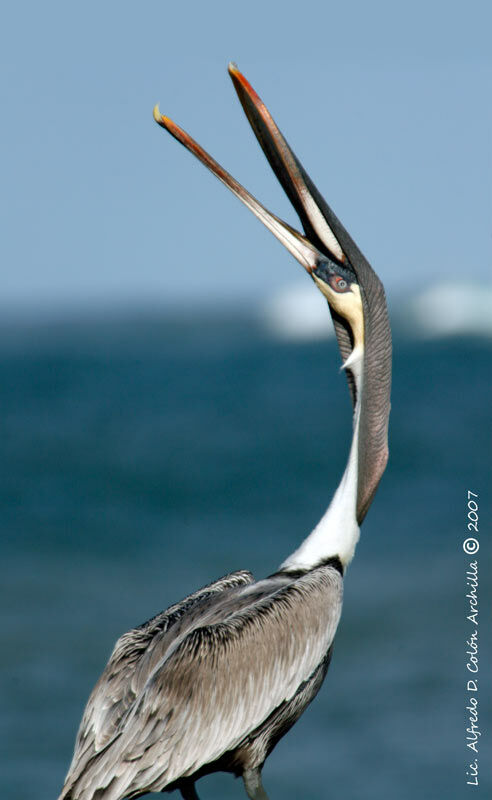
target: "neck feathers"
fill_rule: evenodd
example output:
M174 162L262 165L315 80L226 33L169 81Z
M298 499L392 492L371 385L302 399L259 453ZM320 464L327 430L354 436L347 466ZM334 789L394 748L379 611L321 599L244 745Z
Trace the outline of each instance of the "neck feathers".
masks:
M357 522L357 505L359 440L363 368L363 350L356 347L342 367L351 369L356 387L356 401L353 420L353 436L347 465L341 481L327 510L312 532L295 552L281 565L281 569L311 569L330 557L338 557L345 568L352 559L359 536L359 526Z

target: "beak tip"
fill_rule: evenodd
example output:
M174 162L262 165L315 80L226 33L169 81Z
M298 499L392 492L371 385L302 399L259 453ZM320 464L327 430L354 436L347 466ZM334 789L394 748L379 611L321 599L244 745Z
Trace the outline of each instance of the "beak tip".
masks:
M231 76L235 75L235 76L239 74L239 70L236 63L232 61L228 63L228 71Z
M161 114L159 108L159 103L154 106L153 112L153 116L155 121L159 124L161 124L162 115Z

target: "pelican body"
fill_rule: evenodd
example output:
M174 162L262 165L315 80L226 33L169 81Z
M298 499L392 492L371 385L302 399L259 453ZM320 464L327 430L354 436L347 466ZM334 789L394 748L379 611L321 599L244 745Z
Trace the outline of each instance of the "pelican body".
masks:
M155 120L193 153L272 231L304 268L328 301L347 377L353 408L353 436L345 472L324 516L302 544L268 577L257 582L248 571L237 571L206 586L120 638L86 706L60 800L121 800L153 792L180 790L184 799L196 799L195 781L202 776L219 769L242 777L250 800L268 800L261 781L261 768L270 752L317 694L326 675L341 611L343 578L359 537L359 527L369 507L386 464L391 370L391 337L382 283L312 182L283 137L261 100L234 64L228 68L243 109L270 164L301 219L303 235L269 212L177 125L154 109Z

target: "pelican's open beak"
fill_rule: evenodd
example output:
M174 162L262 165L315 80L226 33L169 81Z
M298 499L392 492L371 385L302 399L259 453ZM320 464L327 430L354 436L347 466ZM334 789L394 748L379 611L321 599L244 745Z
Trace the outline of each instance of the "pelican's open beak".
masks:
M237 181L196 142L188 134L169 118L161 114L156 104L153 112L155 121L169 132L175 138L189 150L222 182L254 213L310 274L316 269L319 262L327 260L323 255L307 238L270 212Z
M235 65L231 62L228 69L238 96L252 128L272 168L301 219L306 236L327 256L341 264L347 265L347 257L330 224L330 216L338 223L333 213L321 196L284 138L268 110L256 92Z
M371 312L368 297L381 298L384 304L384 293L381 283L351 237L321 195L287 143L264 104L249 83L234 64L229 64L229 72L243 108L254 132L272 168L300 217L304 231L304 235L271 213L213 159L185 132L155 107L154 118L213 172L266 226L287 248L312 277L328 301L343 361L347 364L347 360L367 332ZM353 403L356 396L352 380L348 374Z

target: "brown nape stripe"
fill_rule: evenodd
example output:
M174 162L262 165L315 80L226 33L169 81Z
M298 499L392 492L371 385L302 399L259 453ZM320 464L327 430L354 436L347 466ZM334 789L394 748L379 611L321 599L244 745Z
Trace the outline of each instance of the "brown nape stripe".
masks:
M344 573L344 569L339 557L331 557L326 559L323 559L314 566L308 569L285 569L277 571L266 577L271 578L282 576L290 577L294 579L306 575L316 569L321 567L328 566L332 567L339 572L343 578Z

